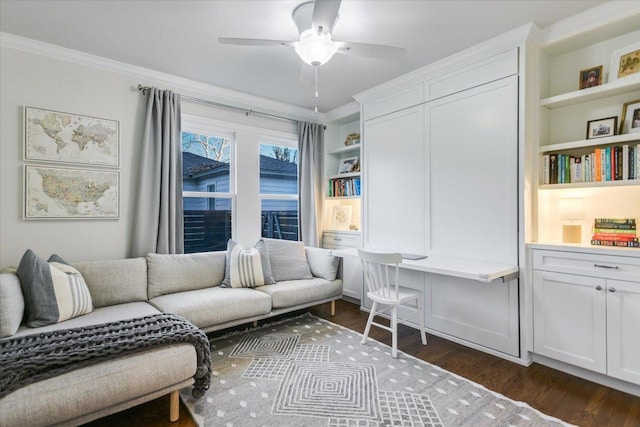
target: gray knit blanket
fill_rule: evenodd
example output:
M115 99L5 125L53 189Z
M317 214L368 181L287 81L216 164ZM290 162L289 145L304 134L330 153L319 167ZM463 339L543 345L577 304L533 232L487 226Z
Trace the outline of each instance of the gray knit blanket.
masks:
M211 360L210 345L206 334L185 319L174 314L163 313L132 319L71 329L54 331L0 340L0 398L24 386L68 372L72 370L152 348L179 343L190 343L195 347L197 355L197 369L195 374L192 395L196 398L201 398L209 387L211 376Z

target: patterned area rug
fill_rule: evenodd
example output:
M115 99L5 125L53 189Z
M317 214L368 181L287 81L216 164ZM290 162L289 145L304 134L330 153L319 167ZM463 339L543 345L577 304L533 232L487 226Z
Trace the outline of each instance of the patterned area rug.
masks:
M308 314L246 331L236 332L211 340L213 371L212 387L201 400L191 398L190 388L182 391L181 397L200 427L218 426L233 427L270 426L380 427L385 426L568 426L561 421L543 414L524 403L513 401L470 381L399 351L398 359L391 358L390 347L370 339L364 346L360 344L361 334Z

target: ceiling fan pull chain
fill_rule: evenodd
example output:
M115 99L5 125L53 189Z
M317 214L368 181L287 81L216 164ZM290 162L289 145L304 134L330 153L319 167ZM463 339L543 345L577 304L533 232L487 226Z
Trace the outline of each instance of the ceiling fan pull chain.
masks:
M318 113L318 100L319 96L318 91L318 66L314 66L315 76L315 110L314 108L315 113Z

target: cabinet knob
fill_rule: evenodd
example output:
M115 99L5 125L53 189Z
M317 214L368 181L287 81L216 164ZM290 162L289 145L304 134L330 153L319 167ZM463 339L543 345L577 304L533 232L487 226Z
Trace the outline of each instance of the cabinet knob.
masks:
M600 291L604 288L603 287L599 285L594 288L598 291Z
M613 293L614 292L616 292L616 289L614 287L610 287L608 290Z

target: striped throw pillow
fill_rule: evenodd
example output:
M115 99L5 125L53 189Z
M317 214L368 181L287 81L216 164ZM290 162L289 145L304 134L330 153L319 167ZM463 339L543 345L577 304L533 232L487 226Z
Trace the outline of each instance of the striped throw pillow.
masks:
M39 327L57 323L93 311L92 299L87 286L81 274L74 268L67 264L57 255L53 255L48 262L38 256L32 250L27 250L21 260L17 270L17 274L20 280L25 303L25 309L27 316L27 326L32 327Z
M236 244L233 248L230 255L230 283L232 288L249 288L263 286L265 282L260 252L256 248L245 249Z

